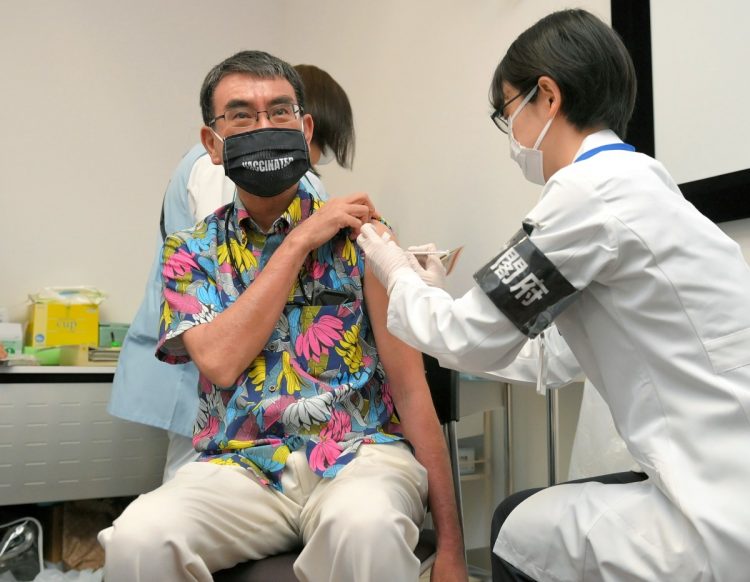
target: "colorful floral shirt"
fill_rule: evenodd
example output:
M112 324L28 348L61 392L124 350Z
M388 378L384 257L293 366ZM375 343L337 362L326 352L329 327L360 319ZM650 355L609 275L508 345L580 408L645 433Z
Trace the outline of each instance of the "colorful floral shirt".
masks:
M192 441L204 461L243 466L253 472L261 482L281 489L280 477L289 453L304 448L311 468L319 476L331 478L354 457L360 444L385 443L403 440L385 375L376 350L372 328L363 303L362 283L364 271L364 255L345 229L309 255L289 296L286 307L265 347L230 388L220 388L201 375L199 383L200 403ZM190 360L180 335L189 328L208 322L231 305L245 288L251 285L290 230L321 207L320 199L301 185L293 202L266 234L261 231L238 200L220 209L189 230L170 235L165 242L162 259L163 297L157 358L178 364Z

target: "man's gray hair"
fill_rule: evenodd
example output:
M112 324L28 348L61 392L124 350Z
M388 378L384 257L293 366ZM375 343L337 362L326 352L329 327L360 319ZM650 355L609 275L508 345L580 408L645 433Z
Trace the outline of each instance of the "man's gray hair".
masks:
M304 109L304 93L302 81L296 70L288 63L263 51L241 51L219 63L210 70L203 83L200 93L200 104L203 121L207 126L216 114L213 109L213 97L216 87L224 76L234 73L244 73L262 79L284 78L293 86L298 106Z

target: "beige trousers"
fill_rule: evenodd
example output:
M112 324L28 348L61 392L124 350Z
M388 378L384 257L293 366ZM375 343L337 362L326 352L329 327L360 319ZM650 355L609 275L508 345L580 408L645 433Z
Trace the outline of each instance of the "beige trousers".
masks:
M155 490L137 498L110 527L100 532L98 538L105 550L105 578L107 582L211 581L211 573L248 560L254 560L286 551L303 543L304 548L294 566L296 576L303 582L361 582L381 580L415 582L419 576L419 563L413 553L424 517L427 492L427 473L403 443L384 445L362 445L354 460L333 479L321 479L309 469L304 452L298 451L291 454L282 476L283 493L260 485L241 467L195 462L183 466L172 479Z

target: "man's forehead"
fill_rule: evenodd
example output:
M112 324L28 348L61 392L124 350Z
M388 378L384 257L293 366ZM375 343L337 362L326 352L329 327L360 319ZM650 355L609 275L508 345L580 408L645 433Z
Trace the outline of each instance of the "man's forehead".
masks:
M240 100L252 103L260 101L265 102L283 100L295 102L296 98L294 89L289 81L283 77L273 77L269 78L259 77L245 73L231 73L224 76L218 83L214 92L214 99L215 105L219 106L228 102Z

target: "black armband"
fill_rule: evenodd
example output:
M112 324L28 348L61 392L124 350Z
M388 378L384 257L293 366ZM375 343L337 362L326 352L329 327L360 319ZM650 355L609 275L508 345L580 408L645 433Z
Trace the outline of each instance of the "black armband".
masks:
M473 275L478 285L495 305L519 330L530 338L534 338L551 324L556 317L576 298L578 291L559 271L555 266L533 243L524 230L519 230L506 245L503 251Z

